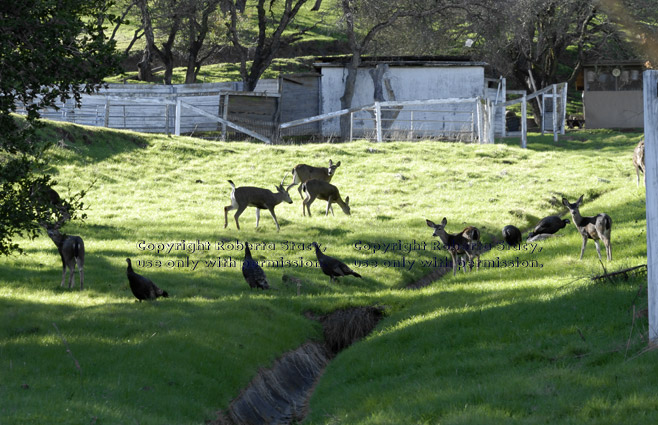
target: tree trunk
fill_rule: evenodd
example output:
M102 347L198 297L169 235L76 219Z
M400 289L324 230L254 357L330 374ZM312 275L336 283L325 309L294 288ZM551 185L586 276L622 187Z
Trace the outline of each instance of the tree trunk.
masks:
M138 81L151 82L153 79L151 63L151 52L148 44L143 51L143 55L141 61L137 64L138 72Z

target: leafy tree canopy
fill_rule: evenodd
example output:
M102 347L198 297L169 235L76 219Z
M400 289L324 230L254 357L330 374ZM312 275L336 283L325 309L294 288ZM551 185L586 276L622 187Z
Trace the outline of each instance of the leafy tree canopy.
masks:
M113 42L107 42L103 33L103 24L118 19L107 12L112 3L104 0L23 0L15 2L0 2L0 94L0 181L2 201L0 205L0 254L6 255L21 249L11 239L17 235L37 236L40 224L48 221L61 223L76 216L76 212L82 205L80 199L85 193L79 193L65 201L51 188L55 183L47 172L44 154L49 144L39 138L35 130L39 125L39 109L55 106L55 102L72 98L78 101L82 93L90 93L98 88L103 78L119 71L119 60ZM17 104L25 105L26 119L21 119L11 114L17 110Z

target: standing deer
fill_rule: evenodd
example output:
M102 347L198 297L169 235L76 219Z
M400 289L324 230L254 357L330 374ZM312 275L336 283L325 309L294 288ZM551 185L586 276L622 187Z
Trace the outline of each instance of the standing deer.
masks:
M453 271L453 276L456 276L457 262L458 255L461 261L461 256L467 256L471 272L473 267L473 258L477 256L476 270L479 270L479 261L480 255L477 248L480 238L480 232L476 227L470 226L466 227L459 234L450 234L445 231L445 227L447 223L445 216L440 224L436 224L430 220L426 219L427 225L434 229L433 236L438 236L452 257ZM466 274L466 263L463 269Z
M640 172L644 175L644 184L646 188L645 160L644 156L645 150L645 142L643 138L634 149L633 158L632 157L634 167L636 172L637 182L637 187L639 187L640 179L640 175L639 177Z
M84 278L84 265L85 249L83 239L79 236L74 236L61 233L59 230L64 221L55 224L49 223L41 223L46 230L48 235L55 244L61 257L63 270L62 275L61 286L64 286L66 271L67 266L69 270L69 289L71 289L74 283L74 270L77 263L79 274L80 290L83 290Z
M292 171L293 175L293 184L304 183L311 179L322 180L328 182L330 182L337 168L340 166L341 162L339 160L335 165L330 158L328 168L315 167L304 164L299 164L294 167ZM304 199L302 186L300 185L298 191L302 199Z
M230 205L224 207L225 222L224 229L228 224L227 215L230 210L237 209L234 216L237 229L240 230L238 218L248 206L252 206L256 208L256 227L258 227L260 218L260 209L268 209L276 225L278 232L280 228L274 211L274 207L282 202L292 203L288 190L295 184L292 184L285 188L283 186L287 173L277 187L276 185L277 192L275 193L267 189L249 186L235 187L235 185L230 179L228 181L232 188Z
M595 244L599 259L601 261L601 254L599 240L602 240L605 246L608 261L612 261L611 248L611 229L612 221L609 215L602 213L595 216L587 217L580 216L579 207L583 200L583 194L575 203L569 203L567 199L563 197L562 202L569 210L572 216L573 221L577 228L583 239L580 256L581 261L582 260L584 252L588 239L593 239Z
M338 204L346 215L350 215L349 196L343 201L337 187L323 180L312 179L302 184L302 189L306 196L303 202L303 214L304 216L307 209L309 217L311 216L310 206L316 198L327 201L326 215L328 216L328 212L331 211L334 216L332 205L334 202Z

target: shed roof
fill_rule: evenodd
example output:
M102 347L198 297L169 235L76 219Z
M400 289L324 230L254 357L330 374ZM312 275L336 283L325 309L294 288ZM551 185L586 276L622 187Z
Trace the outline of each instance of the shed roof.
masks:
M483 67L489 65L485 62L479 61L473 61L471 57L465 56L363 56L361 62L360 67L373 67L380 64L386 64L391 66L404 67L453 67L476 66ZM351 59L351 56L337 56L333 57L319 57L317 62L312 65L317 68L332 67L343 67L347 65Z

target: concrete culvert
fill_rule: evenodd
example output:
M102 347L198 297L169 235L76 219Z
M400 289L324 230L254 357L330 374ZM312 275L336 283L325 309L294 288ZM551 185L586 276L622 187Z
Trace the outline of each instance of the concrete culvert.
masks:
M258 374L236 399L231 402L227 411L219 412L215 420L207 421L207 425L242 425L287 424L299 422L305 418L307 411L307 404L314 387L332 357L337 353L370 333L383 315L383 309L376 307L357 307L337 311L318 318L324 329L325 342L308 342L297 349L286 354L276 361L271 369L261 369Z

